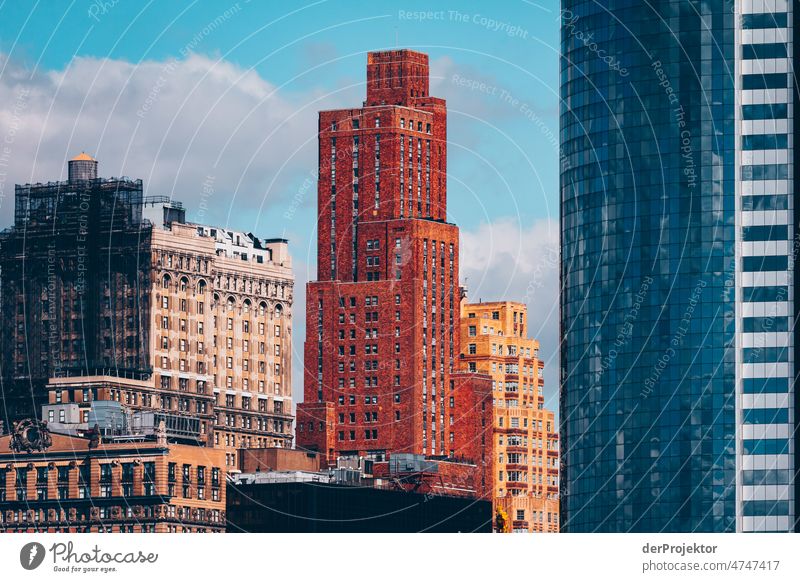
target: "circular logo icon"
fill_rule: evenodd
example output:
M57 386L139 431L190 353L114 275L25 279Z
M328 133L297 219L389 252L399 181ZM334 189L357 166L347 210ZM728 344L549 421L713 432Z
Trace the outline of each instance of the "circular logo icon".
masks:
M39 567L43 562L46 553L43 545L37 542L30 542L23 546L20 552L20 562L23 568L27 570L33 570Z

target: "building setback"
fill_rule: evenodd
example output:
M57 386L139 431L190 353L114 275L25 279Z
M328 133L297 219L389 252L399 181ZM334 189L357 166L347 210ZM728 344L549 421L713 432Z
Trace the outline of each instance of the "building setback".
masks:
M16 186L15 225L0 235L0 299L4 323L0 334L5 424L28 417L37 417L42 404L68 402L85 404L84 398L111 398L133 409L155 409L197 420L198 443L226 449L226 466L236 467L238 447L292 446L291 347L293 280L287 240L258 238L252 234L187 222L182 205L163 198L143 197L141 180L97 178L97 162L84 154L70 161L68 181Z
M544 365L538 356L539 342L527 337L527 307L523 304L509 301L472 303L464 301L461 306L461 363L468 371L482 373L491 377L491 391L493 402L493 458L489 462L494 487L492 496L495 509L503 509L509 517L513 531L544 532L559 532L559 500L558 496L559 450L558 434L553 411L544 408L543 373Z
M459 413L454 393L459 343L458 228L446 221L446 101L429 95L428 56L408 49L369 53L367 63L367 97L363 107L321 112L319 116L318 246L317 280L307 284L304 402L298 406L297 442L299 446L323 452L330 462L340 455L362 455L378 461L395 452L482 458L481 439L469 439L470 449L458 450L455 420Z

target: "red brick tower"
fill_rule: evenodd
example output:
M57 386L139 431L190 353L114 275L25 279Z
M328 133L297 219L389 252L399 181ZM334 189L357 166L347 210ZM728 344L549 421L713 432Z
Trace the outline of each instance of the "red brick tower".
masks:
M459 345L458 228L446 222L446 101L428 95L429 80L428 55L408 50L369 53L367 68L367 99L361 108L320 112L319 119L318 241L318 280L308 283L304 378L304 402L297 407L297 445L325 453L330 461L343 454L367 455L378 461L394 451L433 455L464 455L456 449L455 387L450 374L458 370Z

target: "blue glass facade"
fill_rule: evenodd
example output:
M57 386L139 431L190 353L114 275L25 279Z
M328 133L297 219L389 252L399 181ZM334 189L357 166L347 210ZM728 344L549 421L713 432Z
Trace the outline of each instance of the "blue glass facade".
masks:
M561 332L562 532L724 532L737 530L737 372L737 192L735 71L736 23L733 1L563 0L562 9L561 63L561 140L564 158L561 176ZM748 291L757 295L779 293L780 284ZM772 232L754 228L746 236L773 237ZM781 169L753 167L752 172L775 173ZM760 351L754 358L776 357L771 351ZM772 144L755 139L753 147ZM781 82L765 77L766 85ZM779 442L759 445L780 448Z

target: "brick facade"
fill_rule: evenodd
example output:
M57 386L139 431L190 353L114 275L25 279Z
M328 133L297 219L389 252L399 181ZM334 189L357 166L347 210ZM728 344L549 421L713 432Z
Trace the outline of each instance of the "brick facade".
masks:
M43 452L17 453L10 450L11 435L0 436L0 532L135 532L140 533L195 532L224 532L226 523L226 474L223 451L204 447L143 441L104 443L92 448L88 438L52 433L52 446Z
M329 462L339 455L358 454L382 461L391 451L443 456L459 454L450 438L456 411L447 397L458 354L458 227L446 222L446 102L428 95L428 55L406 50L372 53L368 56L367 99L363 108L320 112L319 119L318 246L318 275L307 287L304 400L298 407L297 444L326 453Z
M480 498L492 499L493 481L492 449L493 417L492 378L486 374L460 371L451 376L453 388L447 398L452 400L454 413L452 423L453 450L457 451L457 456L475 464L477 473L475 485L477 494Z
M270 447L266 448L244 449L240 451L239 460L239 470L243 473L249 473L265 471L299 471L318 472L320 468L320 455L315 452L291 449Z

